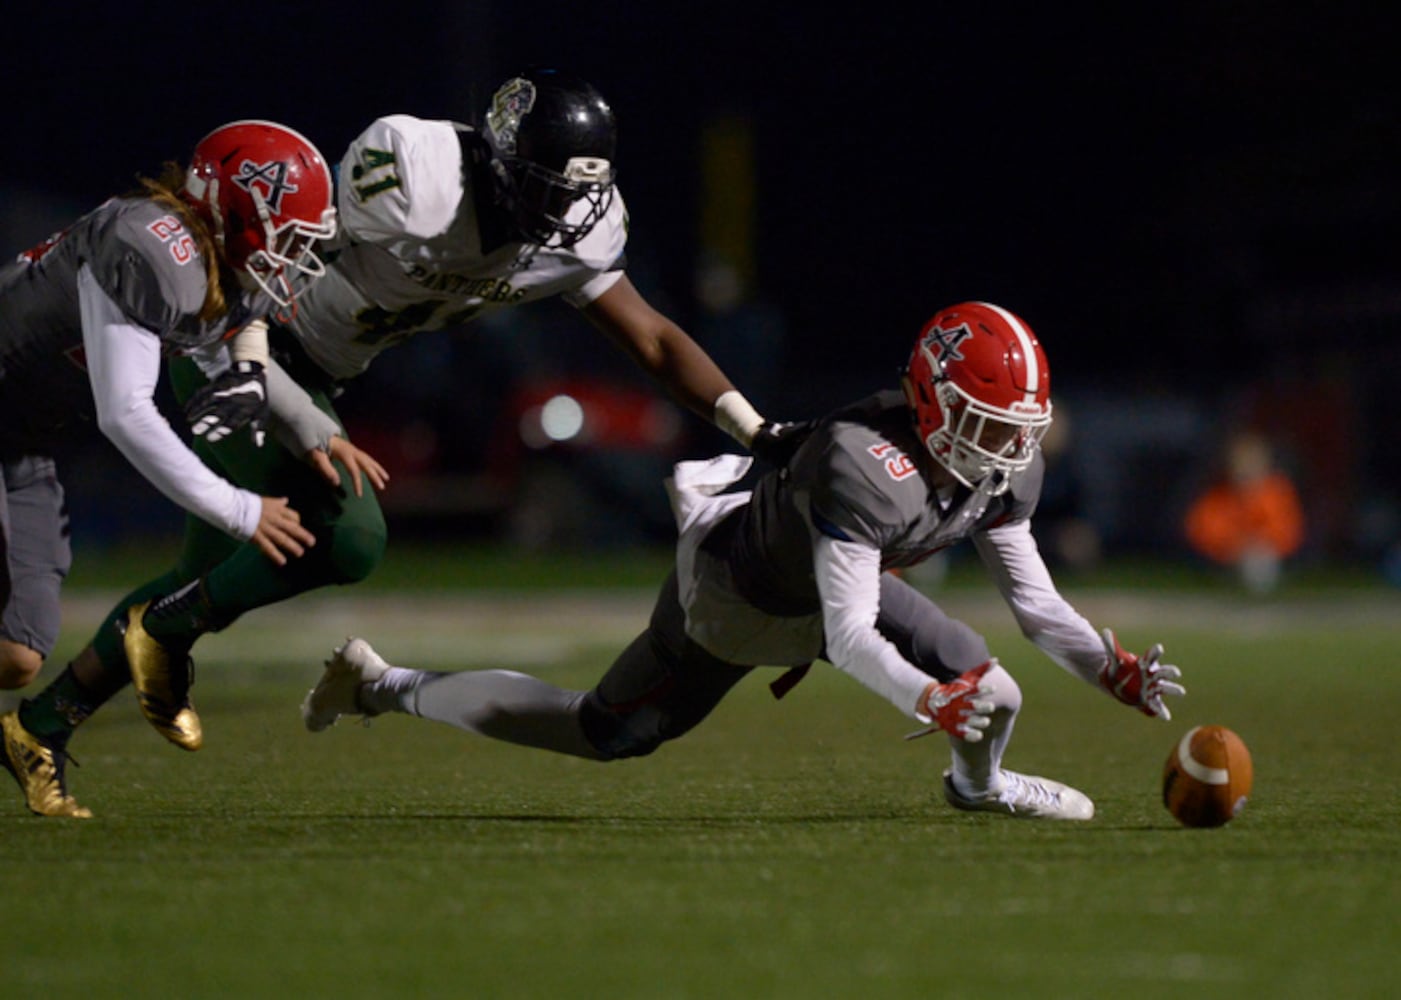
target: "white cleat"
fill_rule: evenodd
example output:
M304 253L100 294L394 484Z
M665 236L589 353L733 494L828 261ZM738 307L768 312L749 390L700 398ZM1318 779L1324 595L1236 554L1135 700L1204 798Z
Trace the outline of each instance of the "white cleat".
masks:
M320 732L330 727L343 715L361 715L366 713L359 703L359 691L362 686L379 680L390 667L365 640L351 637L342 646L334 650L332 658L326 661L324 673L315 687L308 693L301 706L303 721L309 732Z
M1094 802L1081 792L1061 783L1041 777L1024 775L1003 769L1001 773L1003 780L1003 787L1000 793L993 793L981 798L968 798L961 795L953 784L951 771L944 771L944 797L950 805L960 810L993 812L1020 818L1070 820L1082 821L1092 819L1094 814Z

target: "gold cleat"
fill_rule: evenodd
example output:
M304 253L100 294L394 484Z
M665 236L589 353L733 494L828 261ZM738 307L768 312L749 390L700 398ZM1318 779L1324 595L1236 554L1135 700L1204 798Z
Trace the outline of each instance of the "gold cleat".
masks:
M155 729L171 742L185 750L194 751L202 747L202 725L189 699L189 689L192 683L192 664L188 657L181 657L177 666L168 650L145 630L142 623L144 614L149 606L149 601L129 608L123 637L126 656L142 713Z
M15 709L0 717L0 731L3 735L3 751L0 755L0 763L14 776L25 796L27 807L34 813L42 816L76 818L90 818L93 814L67 793L64 775L67 753L49 748L24 728Z

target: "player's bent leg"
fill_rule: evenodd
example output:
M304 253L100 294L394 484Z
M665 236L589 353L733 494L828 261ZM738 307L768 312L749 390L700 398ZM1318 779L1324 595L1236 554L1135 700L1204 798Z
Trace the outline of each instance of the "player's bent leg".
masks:
M705 651L685 634L684 612L679 602L677 580L674 570L662 587L647 630L631 642L581 704L580 721L588 741L609 760L652 754L662 743L679 738L703 721L736 684L752 671L750 667L726 662Z
M983 811L1024 818L1071 820L1088 820L1094 816L1093 802L1080 791L1050 779L1013 772L1001 766L1022 701L1020 689L1010 674L994 660L985 677L991 690L987 696L995 703L990 725L983 733L983 740L972 743L951 736L952 766L942 774L944 798L953 807L966 811Z
M244 545L209 570L204 579L209 621L206 631L225 628L248 611L275 604L324 586L353 584L366 578L381 563L387 544L387 527L373 490L368 487L360 498L347 489L333 491L319 480L308 487L304 482L296 489L281 487L273 495L289 495L317 542L302 556L277 566L254 546ZM191 640L200 632L189 633Z
M0 638L0 690L17 690L26 686L38 676L44 663L44 655L24 644Z
M985 639L967 624L951 617L925 595L900 578L890 574L882 574L880 586L880 603L876 629L901 652L907 660L942 683L949 683L963 673L988 661L992 657Z
M651 629L633 642L609 671L603 681L587 694L580 708L580 723L585 737L608 760L650 755L664 743L680 738L705 719L736 684L751 672L751 668L723 662L688 641L686 651L676 660L658 652L662 649Z
M983 678L989 693L982 696L993 703L989 727L982 731L983 738L975 743L951 736L947 738L952 757L952 770L961 788L975 796L986 794L995 789L1003 757L1010 740L1023 699L1020 688L1009 672L994 659Z

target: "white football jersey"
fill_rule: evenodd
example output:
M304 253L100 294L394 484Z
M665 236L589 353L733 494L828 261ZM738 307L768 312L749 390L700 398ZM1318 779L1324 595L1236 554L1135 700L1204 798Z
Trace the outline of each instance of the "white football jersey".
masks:
M358 376L381 350L418 332L461 325L490 310L558 295L578 307L594 300L621 278L627 232L626 209L617 191L605 216L579 243L565 249L512 241L483 250L477 200L490 197L484 164L464 163L464 142L472 130L457 123L394 115L378 119L350 145L338 169L339 236L328 248L328 272L298 297L290 324L307 354L334 379ZM588 205L579 202L570 212L587 213Z

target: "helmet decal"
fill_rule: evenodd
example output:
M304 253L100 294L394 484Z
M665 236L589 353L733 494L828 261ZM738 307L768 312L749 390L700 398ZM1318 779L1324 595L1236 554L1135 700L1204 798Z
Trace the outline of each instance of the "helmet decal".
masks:
M262 185L262 198L274 213L280 213L283 195L287 193L296 193L299 189L296 185L288 180L288 164L286 160L276 159L259 164L245 158L240 165L238 172L231 177L232 182L252 194L256 183Z
M497 200L511 219L517 234L526 241L544 246L565 247L578 243L606 214L614 198L616 123L611 109L591 84L551 69L529 69L509 79L494 92L484 117L482 133L490 150Z
M932 353L941 366L951 360L965 360L964 356L959 350L959 345L972 336L972 332L966 322L946 330L937 324L933 324L922 340L921 346ZM936 344L938 349L934 350Z
M487 115L487 125L495 138L497 147L504 153L513 154L517 152L517 136L521 122L534 106L536 95L535 85L528 79L518 77L512 79L499 88L493 96L492 104Z

